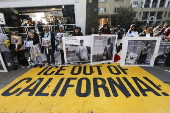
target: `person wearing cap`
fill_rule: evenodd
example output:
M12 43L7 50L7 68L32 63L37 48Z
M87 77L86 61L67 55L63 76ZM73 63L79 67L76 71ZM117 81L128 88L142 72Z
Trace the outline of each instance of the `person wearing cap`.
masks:
M55 48L55 38L54 33L51 32L49 28L50 27L46 25L45 27L44 25L44 31L45 32L41 33L41 41L43 37L44 38L50 38L51 40L51 45L49 46L42 46L42 52L41 50L42 54L44 52L44 48L45 48L45 52L47 60L47 64L45 66L47 67L51 65L51 66L55 66L55 60L54 56ZM48 48L48 53L47 51Z
M84 41L85 40L80 40L80 46L77 46L76 50L77 56L78 56L80 61L88 61L89 57L88 59L88 52L87 47L83 45Z
M6 60L8 60L9 64L10 63L14 70L17 70L17 65L15 65L14 60L11 55L9 49L6 44L5 41L10 39L5 35L1 33L0 34L0 52L2 55L2 57L6 66L7 66L7 64Z
M74 30L73 34L71 35L74 36L83 36L83 33L81 32L79 27L76 27Z
M17 57L18 61L18 62L21 66L21 68L25 68L25 67L29 68L30 67L27 59L25 56L25 48L23 38L22 40L22 44L17 45L17 48L15 44L10 44L10 48L14 53ZM10 35L10 39L12 34L13 35L18 36L18 32L16 31L11 31Z

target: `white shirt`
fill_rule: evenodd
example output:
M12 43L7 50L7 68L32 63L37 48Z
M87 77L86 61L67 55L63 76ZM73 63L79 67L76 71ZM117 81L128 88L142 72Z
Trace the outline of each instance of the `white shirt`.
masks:
M85 46L78 46L76 49L76 53L78 53L79 54L81 59L86 60L88 60L88 54L87 47Z
M138 32L136 31L131 31L131 33L129 33L129 31L126 33L126 37L139 37Z
M145 37L150 37L150 33L149 33L145 35L147 36Z

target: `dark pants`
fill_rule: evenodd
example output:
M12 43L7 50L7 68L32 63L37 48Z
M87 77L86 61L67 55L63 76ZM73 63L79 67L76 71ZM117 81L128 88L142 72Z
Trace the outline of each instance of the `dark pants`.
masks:
M21 50L17 52L17 58L19 62L20 65L25 66L29 66L27 58L25 56L25 50Z
M14 62L14 60L11 56L10 52L8 51L2 51L4 52L0 52L2 53L2 57L6 66L7 66L7 64L6 59L11 65L12 66L14 67L12 68L17 68L17 67Z
M63 50L60 50L61 57L62 63L63 65L65 62L64 58L64 54Z
M51 63L55 63L54 52L54 50L52 49L48 49L48 55L45 47L45 52L47 60L47 62L50 66L50 62ZM51 62L50 61L51 58Z

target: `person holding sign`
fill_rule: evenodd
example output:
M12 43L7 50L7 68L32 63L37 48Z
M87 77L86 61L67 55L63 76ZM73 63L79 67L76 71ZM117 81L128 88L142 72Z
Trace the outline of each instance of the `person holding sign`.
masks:
M11 65L12 67L13 65L13 69L16 70L17 70L17 65L15 65L14 60L11 56L10 51L9 53L9 48L7 46L5 42L7 40L9 40L9 38L5 35L1 33L0 34L0 51L2 55L2 57L4 61L6 66L7 66L7 64L6 60L8 60L8 61Z
M43 65L41 55L40 47L40 43L38 35L36 34L34 30L31 30L31 32L30 30L28 34L29 36L27 40L28 41L32 40L33 42L33 44L30 50L31 59L34 59L34 63L35 63L34 67L35 67L39 66L41 68Z
M43 37L44 38L49 38L51 42L52 43L47 46L42 46L42 51L40 52L44 52L44 48L45 48L45 52L47 60L48 65L47 63L45 66L47 67L51 65L51 66L55 66L55 60L54 56L55 48L55 38L54 33L50 32L49 27L50 26L45 25L47 26L44 26L45 33L44 31L41 35L41 41Z
M22 37L17 38L13 38L13 37L17 37L18 35L17 31L12 31L10 35L11 40L14 39L18 39L19 42L21 39L21 43L19 44L15 44L11 42L11 47L10 45L11 51L12 49L17 57L18 61L21 66L21 68L27 67L28 69L30 67L28 63L28 61L26 57L25 56L25 49L24 44L22 38ZM16 43L18 43L17 41Z

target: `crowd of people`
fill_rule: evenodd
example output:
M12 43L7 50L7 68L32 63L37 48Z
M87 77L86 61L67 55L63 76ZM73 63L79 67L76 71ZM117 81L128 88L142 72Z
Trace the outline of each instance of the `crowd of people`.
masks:
M29 49L25 47L24 43L20 44L20 45L13 44L10 42L11 43L9 47L6 46L5 40L10 40L11 42L11 35L16 35L17 37L18 33L17 30L16 30L11 31L8 37L0 32L0 51L3 57L4 61L7 67L7 61L10 63L14 70L16 70L20 64L21 68L25 68L25 67L29 68L30 66L28 62L28 58L26 58L25 54L25 50L28 49L30 53L31 58L34 63L34 67L40 66L39 67L41 68L42 66L47 66L45 67L51 66L55 66L55 58L54 54L57 48L55 43L57 40L57 46L60 45L60 47L59 51L61 55L61 64L65 64L64 58L64 54L62 44L62 39L60 40L57 39L57 33L66 33L64 26L63 26L61 21L59 21L56 17L56 22L59 26L55 32L52 32L52 29L50 29L49 25L44 25L37 30L41 30L39 33L41 34L37 34L35 29L30 29L28 33L28 36L27 41L33 41L33 44ZM152 30L150 26L148 26L148 25L144 27L143 32L139 33L135 24L132 24L127 32L122 28L118 25L114 29L110 29L109 25L105 24L104 24L102 28L98 30L93 29L92 27L91 29L87 35L96 34L114 34L118 35L118 39L121 39L127 37L152 37L161 36L162 40L169 41L170 41L170 28L166 22L164 25L159 25ZM73 33L68 35L73 36L81 36L85 35L81 32L81 27L75 27ZM47 46L43 46L42 43L42 38L49 38L51 44ZM44 65L41 56L42 53L45 53L47 59L47 63ZM13 58L11 54L11 52L15 54L14 56L16 56L18 61L17 62L19 63L15 63ZM23 42L23 38L22 41Z

